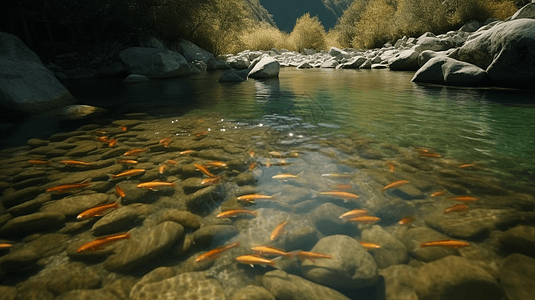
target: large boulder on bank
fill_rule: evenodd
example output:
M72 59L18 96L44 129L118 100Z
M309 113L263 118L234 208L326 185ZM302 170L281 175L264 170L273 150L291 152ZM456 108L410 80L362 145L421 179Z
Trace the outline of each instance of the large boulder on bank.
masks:
M401 52L397 55L388 61L390 69L393 70L408 70L413 71L419 68L418 62L419 52L408 49L410 50L405 50Z
M535 2L533 2L527 4L516 12L512 17L511 15L511 20L521 19L526 18L535 19Z
M44 66L36 54L32 51L17 37L8 33L0 32L0 110L5 111L11 111L25 114L38 113L61 107L76 102L75 98L69 92L56 78L53 73Z
M487 73L482 69L477 66L464 62L458 61L448 57L437 56L429 60L417 71L412 79L413 82L432 83L453 85L462 86L479 86L485 84L487 81Z
M495 84L518 85L531 85L535 79L535 20L531 19L519 19L511 21L504 22L493 27L480 34L479 36L466 42L459 50L452 54L450 57L476 65L487 72L490 80Z
M198 61L202 61L207 64L209 60L214 60L214 55L211 53L199 47L193 43L186 40L182 39L179 41L180 53L183 55L187 62Z
M124 50L119 53L121 60L125 66L125 70L130 74L136 74L143 75L149 78L170 77L189 75L190 73L190 68L185 58L178 53L167 49L151 48L135 47L131 47Z
M254 67L249 73L248 77L258 79L278 77L280 69L280 65L278 61L271 57L265 57L259 60Z

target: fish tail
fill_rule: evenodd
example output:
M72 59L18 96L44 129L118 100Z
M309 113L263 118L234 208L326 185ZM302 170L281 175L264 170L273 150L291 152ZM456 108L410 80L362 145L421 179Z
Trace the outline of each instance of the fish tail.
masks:
M258 216L258 212L254 211L252 213L256 218Z
M300 250L296 250L294 251L286 253L288 254L287 258L292 259L297 256Z
M302 176L304 174L304 170L302 171L295 175L298 177Z
M280 257L277 257L271 260L270 264L269 265L275 268L280 269L281 269L280 260L281 262L282 256L278 256Z
M275 194L274 194L270 197L277 198L282 195L282 192L280 192Z
M117 176L112 174L107 174L108 178L109 177L107 181L109 182L114 180L118 177L114 177Z

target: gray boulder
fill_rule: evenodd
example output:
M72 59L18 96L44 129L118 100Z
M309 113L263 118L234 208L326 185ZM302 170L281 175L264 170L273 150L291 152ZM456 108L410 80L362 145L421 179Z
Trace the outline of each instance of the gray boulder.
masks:
M396 56L392 58L388 61L390 69L393 70L404 70L411 71L419 69L418 60L419 52L412 50L404 50Z
M187 62L198 61L202 61L207 64L209 60L214 60L214 55L211 53L199 47L193 43L187 40L181 39L179 43L180 53L183 55Z
M524 7L523 7L518 10L513 16L511 16L510 20L522 19L523 18L535 19L535 2L534 2L526 4Z
M421 51L430 50L437 51L441 51L449 49L453 47L454 47L453 42L449 40L445 39L442 40L436 37L420 37L418 40L417 44L420 48Z
M249 73L248 77L258 79L278 77L280 69L280 65L278 61L271 57L264 57L259 61Z
M466 42L457 52L452 54L450 57L473 64L485 70L488 74L490 81L496 84L527 85L531 86L535 78L535 20L529 19L520 19L501 23L483 32L477 37Z
M521 254L512 254L505 259L499 270L499 279L502 287L508 299L515 300L525 300L532 299L535 294L535 260Z
M243 56L234 56L236 57L231 57L226 61L228 65L232 68L236 69L241 70L249 68L251 62L250 61L247 57Z
M135 47L131 47L124 50L119 53L121 60L125 66L125 70L130 74L138 74L143 75L149 78L170 77L189 75L190 73L190 68L186 60L183 56L176 52L166 49Z
M479 86L485 84L487 81L487 73L482 69L475 65L455 60L451 58L439 56L431 59L426 63L417 71L412 79L413 82L419 82L445 84L463 86Z
M150 80L147 76L136 74L130 74L130 75L126 77L123 81L123 83L137 83L141 82L150 81Z
M367 60L365 57L361 56L355 56L357 57L352 57L348 62L344 63L336 67L345 68L358 68Z
M52 72L45 67L35 53L28 48L19 38L11 34L0 32L0 109L26 114L37 113L46 111L77 102L70 93L56 78Z

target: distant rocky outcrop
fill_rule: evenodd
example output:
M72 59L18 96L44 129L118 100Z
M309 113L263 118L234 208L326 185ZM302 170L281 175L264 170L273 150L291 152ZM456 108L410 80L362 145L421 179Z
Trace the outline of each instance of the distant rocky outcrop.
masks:
M30 114L44 112L70 104L75 103L75 99L65 87L59 82L51 71L44 66L38 56L32 51L17 37L11 34L0 32L0 108L4 113L11 112L26 114Z

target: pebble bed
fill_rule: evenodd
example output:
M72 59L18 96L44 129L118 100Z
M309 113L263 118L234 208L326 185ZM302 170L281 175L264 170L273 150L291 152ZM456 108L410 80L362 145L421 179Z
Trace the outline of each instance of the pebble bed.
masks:
M105 126L95 124L85 125L74 131L54 134L47 139L30 139L26 145L0 151L0 244L11 244L0 250L0 294L2 299L409 299L531 299L535 293L535 198L531 192L510 189L485 166L476 164L461 167L462 162L441 156L438 149L409 148L379 143L354 133L345 135L322 134L311 131L280 131L260 125L231 122L212 115L154 119L141 115L133 115ZM286 251L309 251L330 255L331 259L300 260L296 258L276 258L276 267L252 267L236 262L236 256L252 254L251 246L270 245ZM369 215L381 218L376 224L366 224L346 221L339 216L356 208L366 209ZM130 236L97 249L79 251L81 246L104 236L127 232ZM101 216L78 220L79 214L96 206L116 202L120 205ZM210 167L209 171L222 178L215 184L205 184L208 178L193 165L214 162L224 162L226 167ZM209 250L236 242L241 245L225 252L217 259L195 262L198 257ZM446 239L468 242L470 246L461 248L421 247L422 243ZM462 202L449 199L461 196L473 197L466 211L444 213L445 209ZM218 219L217 214L232 209L249 209L258 214ZM138 184L152 181L171 182L174 186L154 189L138 188ZM320 193L336 190L356 194L358 198L346 200ZM62 185L90 183L81 188L61 193L46 190ZM256 193L274 196L252 202L239 201L237 197ZM269 235L283 220L288 222L283 234L272 242ZM133 168L146 170L130 177L111 177ZM91 165L64 165L63 160L84 161ZM398 179L409 182L384 190L385 186ZM360 242L376 243L381 248L366 250ZM294 178L273 179L278 174L294 174ZM131 156L123 155L133 149L147 150ZM136 160L137 164L120 163L121 158ZM123 197L118 196L117 185L125 192ZM415 217L409 222L398 222L407 217ZM118 142L110 147L111 138Z

